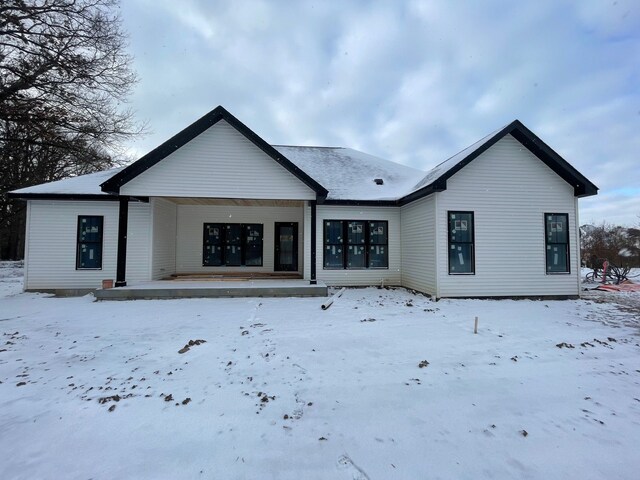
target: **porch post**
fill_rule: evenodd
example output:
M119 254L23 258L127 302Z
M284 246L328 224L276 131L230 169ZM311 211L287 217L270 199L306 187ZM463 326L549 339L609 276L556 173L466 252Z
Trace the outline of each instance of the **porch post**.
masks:
M119 215L118 232L117 255L117 266L115 287L119 287L126 286L126 260L128 217L129 197L127 196L121 196L119 199Z
M316 277L316 208L317 202L314 200L310 202L311 214L311 247L310 257L311 261L310 270L310 284L314 285L317 284Z

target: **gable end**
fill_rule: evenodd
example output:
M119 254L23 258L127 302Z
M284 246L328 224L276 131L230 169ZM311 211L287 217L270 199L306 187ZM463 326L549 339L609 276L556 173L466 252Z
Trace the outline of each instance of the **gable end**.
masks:
M518 120L514 121L494 134L492 138L460 160L457 164L438 177L431 183L400 199L399 203L403 205L436 192L446 190L447 180L506 136L510 134L558 175L573 187L575 197L583 197L596 195L599 188L592 183Z
M328 191L299 168L221 106L218 106L186 128L105 182L100 185L103 192L118 194L122 186L150 168L171 154L223 119L232 126L246 138L266 154L309 187L315 191L320 201L327 197Z

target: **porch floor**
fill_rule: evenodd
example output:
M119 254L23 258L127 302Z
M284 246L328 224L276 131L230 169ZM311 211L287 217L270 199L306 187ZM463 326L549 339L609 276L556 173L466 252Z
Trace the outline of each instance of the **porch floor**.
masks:
M98 289L94 293L97 300L167 299L184 298L213 298L236 297L309 297L314 296L323 297L327 296L327 285L321 282L315 285L311 285L308 280L296 279L259 280L243 279L234 279L229 281L223 280L212 281L186 280L163 280L143 283L137 285L106 289Z

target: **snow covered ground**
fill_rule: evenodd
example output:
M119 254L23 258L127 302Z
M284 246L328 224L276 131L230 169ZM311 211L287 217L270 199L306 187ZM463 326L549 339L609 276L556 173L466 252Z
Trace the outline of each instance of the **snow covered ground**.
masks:
M640 470L640 312L595 299L576 301L516 301L444 300L436 303L402 289L350 289L327 311L320 310L321 299L211 299L93 303L92 298L52 298L46 295L21 293L19 265L0 262L0 479L66 478L385 479L637 478ZM191 340L207 340L183 352L178 352ZM473 335L474 317L479 316L479 334Z

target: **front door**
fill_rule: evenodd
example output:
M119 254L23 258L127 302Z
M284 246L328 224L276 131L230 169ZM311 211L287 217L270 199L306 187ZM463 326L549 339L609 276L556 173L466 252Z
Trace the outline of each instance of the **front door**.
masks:
M298 223L294 222L285 223L275 222L275 246L274 271L298 271Z

